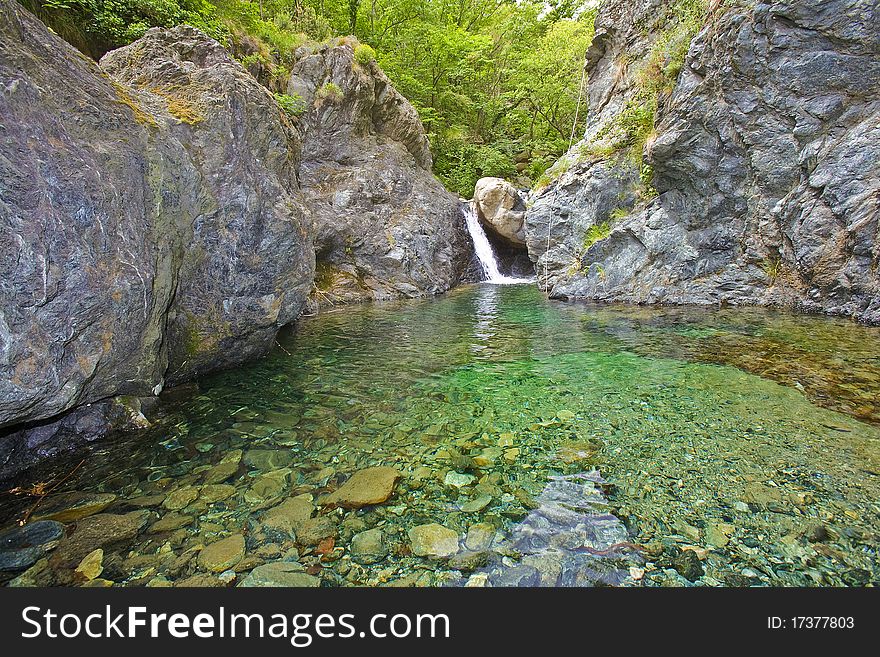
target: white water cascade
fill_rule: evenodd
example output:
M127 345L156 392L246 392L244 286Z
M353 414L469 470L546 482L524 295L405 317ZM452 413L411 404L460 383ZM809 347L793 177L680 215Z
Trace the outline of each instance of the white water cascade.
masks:
M476 253L486 278L486 282L505 285L512 284L531 283L534 279L527 278L518 278L502 275L495 254L483 228L480 223L473 202L468 202L464 209L468 231L472 239Z

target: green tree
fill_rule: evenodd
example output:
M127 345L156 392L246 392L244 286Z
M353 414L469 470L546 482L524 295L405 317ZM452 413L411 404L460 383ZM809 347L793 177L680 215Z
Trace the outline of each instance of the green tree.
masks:
M20 0L64 37L93 58L136 39L152 26L194 25L224 43L273 92L282 94L299 45L349 34L373 49L378 62L404 96L416 107L430 136L437 174L451 190L469 197L479 176L497 175L529 185L567 148L571 134L581 134L584 112L575 118L584 53L592 36L592 13L579 11L579 0L555 0L553 5L537 0ZM361 59L370 59L368 51L361 50Z

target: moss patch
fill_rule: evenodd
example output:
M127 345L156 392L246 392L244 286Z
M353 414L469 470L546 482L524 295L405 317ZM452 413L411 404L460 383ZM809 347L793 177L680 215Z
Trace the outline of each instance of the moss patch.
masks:
M163 88L152 88L150 91L166 100L168 110L170 114L180 121L190 125L194 125L204 120L204 116L196 104L190 99L179 93L174 90Z
M115 91L117 97L117 101L131 109L134 115L135 120L142 124L153 128L157 128L158 124L154 117L143 110L137 102L132 97L126 88L122 84L111 80L111 83Z

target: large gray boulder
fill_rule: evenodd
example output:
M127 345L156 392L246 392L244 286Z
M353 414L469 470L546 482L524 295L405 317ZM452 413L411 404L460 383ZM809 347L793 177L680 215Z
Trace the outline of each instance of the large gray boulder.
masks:
M193 28L183 26L168 30L152 29L133 44L106 54L100 66L120 83L137 90L137 99L164 127L163 139L188 157L164 175L175 179L181 204L172 249L179 249L175 295L168 312L166 336L169 352L167 381L172 383L206 371L234 365L264 353L272 343L279 328L298 317L313 278L313 250L297 177L301 144L296 129L272 97L220 44ZM168 184L160 170L151 185L162 185L167 196ZM168 208L162 208L163 221L168 221Z
M287 93L301 97L306 109L301 118L303 149L300 182L314 221L317 268L314 297L318 304L431 295L446 291L460 280L473 254L458 198L447 191L431 172L432 161L427 136L415 110L394 88L376 63L356 63L352 46L346 41L335 47L322 46L313 50L303 49L292 71Z
M587 190L595 184L596 161L580 161L535 200L526 220L531 252L544 284L555 297L666 303L787 305L880 323L880 292L878 224L880 201L880 35L876 3L870 0L834 0L819 4L798 0L717 9L690 45L687 59L671 96L661 103L659 124L645 151L659 197L631 208L625 201L611 223L610 235L583 249L585 231L612 215L585 210L597 194ZM634 36L633 23L619 20L652 10L657 2L630 3L614 0L601 7L590 60L590 100L599 115L620 102L614 85L628 87L615 65L622 51L645 52L649 36ZM550 230L551 250L547 256L547 226L561 215L560 231ZM597 165L607 170L616 164L600 158ZM561 253L570 252L567 267Z
M475 186L474 197L474 203L479 220L496 235L514 246L526 246L525 237L524 222L526 206L525 202L518 189L508 182L500 178L492 177L485 177L478 180Z
M59 448L83 426L85 439L95 438L103 425L91 411L66 420L58 414L119 395L145 396L157 393L164 385L265 352L279 327L293 320L300 312L314 273L314 255L296 181L299 147L297 132L268 93L215 42L190 27L151 31L133 45L105 56L101 69L53 34L12 0L0 0L0 234L0 428L16 426L15 432L0 438L0 477L21 466L23 452ZM16 430L23 423L43 424L30 430ZM140 412L128 414L138 424Z

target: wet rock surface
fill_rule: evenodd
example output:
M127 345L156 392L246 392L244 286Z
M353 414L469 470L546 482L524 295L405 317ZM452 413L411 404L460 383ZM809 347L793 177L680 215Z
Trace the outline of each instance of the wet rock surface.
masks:
M599 487L608 483L596 472L564 477L553 477L535 501L535 507L496 548L500 553L509 552L519 555L520 561L503 560L471 576L470 582L484 577L491 586L617 586L634 584L629 570L644 563L638 547L630 542L629 533L619 519L609 511L609 505Z
M437 523L416 526L409 530L408 534L411 544L412 553L418 556L433 558L443 558L453 556L459 549L459 538L457 532Z
M45 554L57 546L64 533L64 528L61 523L49 520L30 522L21 527L13 526L0 532L0 571L15 571L22 570L34 564Z
M383 503L391 497L396 483L402 474L393 468L381 466L358 471L337 490L321 500L325 504L334 504L348 508L356 508Z
M259 566L249 573L239 586L246 587L315 587L320 586L320 579L303 572L302 565L295 563L279 562Z
M220 573L232 568L241 561L245 553L245 541L243 535L234 535L206 546L199 554L199 565L211 572Z
M35 521L44 520L52 520L63 523L73 522L102 511L112 504L116 499L116 495L111 493L105 494L92 494L76 492L71 492L64 494L49 497L41 502L30 518Z

